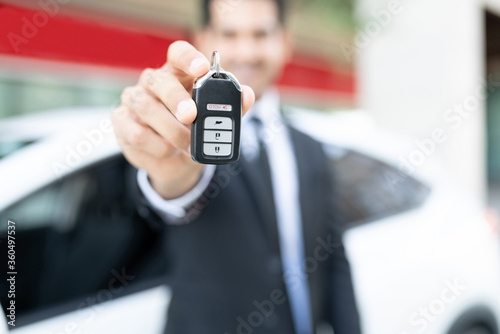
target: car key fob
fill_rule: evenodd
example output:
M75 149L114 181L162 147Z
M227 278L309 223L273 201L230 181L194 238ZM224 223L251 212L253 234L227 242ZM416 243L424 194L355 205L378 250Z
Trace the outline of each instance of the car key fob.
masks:
M193 87L192 97L197 106L197 116L191 127L191 156L194 161L205 164L224 164L236 162L239 158L242 108L242 93L240 84L232 74L223 70L220 66L219 54L216 50L212 56L212 65L210 71L205 75L197 79Z

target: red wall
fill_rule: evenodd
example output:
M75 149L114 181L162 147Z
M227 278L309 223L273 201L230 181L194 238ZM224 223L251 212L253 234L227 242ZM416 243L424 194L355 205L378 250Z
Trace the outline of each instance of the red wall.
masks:
M57 7L40 8L35 10L10 5L0 4L0 55L5 55L19 59L37 59L63 62L81 65L97 65L118 69L139 71L146 67L157 67L163 65L169 44L178 39L187 39L187 33L174 29L162 33L162 37L144 32L148 29L130 28L130 24L124 20L120 22L113 18L113 25L99 22L97 18L93 19L77 15L60 14ZM283 91L306 98L319 98L325 100L341 99L349 104L354 100L355 82L353 74L340 70L329 62L306 54L298 54L287 68L278 85Z

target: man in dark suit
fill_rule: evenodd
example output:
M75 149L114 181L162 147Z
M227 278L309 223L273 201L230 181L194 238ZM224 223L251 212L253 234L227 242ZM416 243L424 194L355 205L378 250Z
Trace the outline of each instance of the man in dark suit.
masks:
M204 25L195 35L194 46L185 42L176 42L170 46L166 64L160 69L144 71L137 85L126 89L122 96L122 104L113 113L115 132L124 154L131 164L138 168L139 204L153 210L157 219L162 221L169 284L173 292L167 320L166 333L314 333L317 324L330 323L337 334L352 334L361 333L349 268L344 250L325 156L320 144L288 126L282 116L278 93L272 86L291 55L291 39L284 26L284 0L204 0ZM196 106L190 96L194 80L209 71L208 57L214 49L220 51L223 68L233 73L242 83L243 114L251 110L243 119L242 138L242 157L238 163L214 167L197 164L190 159L190 125L196 117Z

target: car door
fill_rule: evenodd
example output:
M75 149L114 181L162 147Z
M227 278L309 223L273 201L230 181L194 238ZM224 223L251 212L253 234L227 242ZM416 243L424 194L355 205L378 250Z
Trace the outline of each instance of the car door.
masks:
M87 332L107 332L105 327L116 328L118 320L113 315L114 310L120 309L122 314L143 312L146 317L154 316L149 325L154 332L160 330L165 320L165 309L169 291L164 287L164 276L168 265L162 258L162 229L160 224L155 225L146 217L151 213L139 210L135 204L135 170L120 155L110 157L58 180L34 192L0 212L0 245L2 254L9 254L8 224L14 225L14 260L12 270L0 272L0 291L9 291L12 287L7 280L10 276L7 272L15 272L14 296L2 293L0 299L4 310L15 299L15 327L32 332L43 322L46 329L56 333L64 333L75 328ZM144 321L130 316L124 327L125 332L134 333L133 325ZM47 324L47 319L64 319Z

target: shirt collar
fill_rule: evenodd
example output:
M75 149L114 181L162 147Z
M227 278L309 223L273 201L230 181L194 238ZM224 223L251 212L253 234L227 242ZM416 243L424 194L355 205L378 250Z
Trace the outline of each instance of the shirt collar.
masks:
M247 114L243 119L244 123L246 120L247 122L250 117L254 117L262 121L263 124L269 123L273 118L280 117L280 100L279 93L277 89L273 87L266 90L260 99L256 101Z

